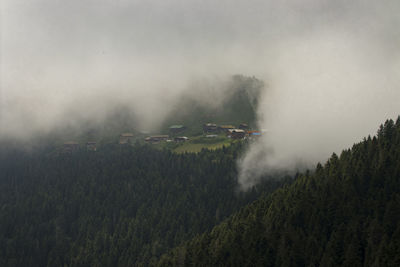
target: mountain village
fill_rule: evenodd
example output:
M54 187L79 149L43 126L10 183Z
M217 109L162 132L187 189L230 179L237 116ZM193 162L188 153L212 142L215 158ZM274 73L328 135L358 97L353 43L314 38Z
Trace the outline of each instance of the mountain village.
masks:
M213 139L226 140L255 140L262 136L263 131L251 129L247 123L241 123L238 127L229 124L219 125L212 123L205 123L202 128L204 133L200 136L185 136L184 134L187 129L187 127L183 125L171 125L168 130L168 134L149 135L145 136L142 134L135 135L134 133L128 132L120 133L118 141L118 145L127 145L132 144L137 141L143 141L150 144L159 144L162 142L180 144L198 138L196 139L202 138L202 140L206 139L211 140L204 143L218 143L218 141L213 142ZM98 145L96 141L91 140L86 142L84 145L76 141L70 141L64 142L62 151L65 153L71 153L85 147L87 151L96 151ZM202 143L198 141L197 143Z

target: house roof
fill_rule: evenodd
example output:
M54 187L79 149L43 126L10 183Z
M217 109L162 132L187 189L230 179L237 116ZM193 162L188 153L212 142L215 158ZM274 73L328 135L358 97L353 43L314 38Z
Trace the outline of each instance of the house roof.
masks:
M245 133L245 131L241 129L233 129L231 130L230 131L230 132L235 133Z
M133 134L131 133L123 133L122 132L121 137L133 137Z
M78 143L74 141L68 141L63 144L65 145L78 145Z
M233 129L236 127L232 125L221 125L220 128L225 129Z
M180 137L175 137L175 139L181 139L188 140L188 137L184 136L178 136Z
M184 128L184 126L182 125L173 125L168 128L173 129L177 129Z

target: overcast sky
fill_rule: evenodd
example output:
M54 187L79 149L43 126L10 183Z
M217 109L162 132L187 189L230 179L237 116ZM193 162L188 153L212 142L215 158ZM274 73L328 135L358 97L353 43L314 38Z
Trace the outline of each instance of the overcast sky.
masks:
M327 157L333 150L338 152L369 134L374 134L380 123L399 114L400 86L400 0L289 0L285 1L259 0L180 1L176 0L149 1L105 0L2 0L1 5L1 61L0 136L16 134L23 136L44 132L55 127L64 120L87 119L99 120L116 105L127 104L142 118L142 127L148 127L157 124L179 94L185 90L191 90L190 84L193 79L223 79L233 74L253 75L267 83L259 112L262 116L260 127L271 131L265 144L275 155L273 162L293 162L294 157L314 161ZM254 161L249 152L248 161Z

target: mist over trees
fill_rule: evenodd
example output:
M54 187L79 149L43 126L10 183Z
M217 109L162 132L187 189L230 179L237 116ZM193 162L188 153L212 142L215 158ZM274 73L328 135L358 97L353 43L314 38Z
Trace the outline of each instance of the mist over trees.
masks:
M190 129L190 133L199 134L203 132L202 126L206 123L227 124L232 124L237 127L242 123L246 123L252 128L258 128L258 103L262 93L266 89L263 81L255 77L251 77L237 74L224 81L206 81L202 80L191 85L193 89L186 92L178 98L174 107L166 117L162 125L162 130L174 124L182 124L186 126Z
M0 266L303 266L400 266L400 193L399 174L400 120L392 121L399 114L400 92L400 0L192 0L88 0L0 0ZM216 124L247 125L238 130L223 132L231 126L217 128ZM211 123L213 135L202 129L203 123ZM386 120L375 137L376 126ZM84 147L89 141L92 149Z
M293 184L277 190L272 194L260 198L224 221L212 230L197 237L162 257L157 266L190 266L194 265L205 266L399 266L400 260L400 116L396 122L389 120L379 128L377 136L369 137L338 155L334 153L324 165L319 164L312 173L308 172L299 176Z
M294 181L289 177L277 180L270 177L247 192L240 191L237 176L236 160L244 151L244 144L237 143L225 148L213 151L204 150L199 153L177 154L167 150L159 150L149 145L124 146L113 144L103 146L96 152L83 150L59 154L50 147L29 151L3 146L0 152L0 204L0 260L2 266L85 266L89 265L110 266L187 266L191 265L216 266L224 265L249 266L397 266L400 259L399 230L400 125L400 116L396 122L389 120L380 127L376 136L367 138L338 155L334 153L326 163L302 174L297 174Z

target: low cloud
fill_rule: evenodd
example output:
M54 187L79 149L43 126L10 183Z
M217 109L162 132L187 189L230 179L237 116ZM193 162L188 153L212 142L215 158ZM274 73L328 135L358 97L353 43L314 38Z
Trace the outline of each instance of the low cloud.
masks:
M374 135L379 125L389 118L395 119L400 113L398 105L400 98L400 65L399 48L394 43L400 45L399 30L394 25L400 25L394 18L391 10L384 13L363 19L358 17L365 14L352 13L356 22L348 24L342 22L326 25L321 30L313 30L302 36L296 36L278 42L275 48L276 56L269 67L268 80L269 86L265 92L259 108L260 128L267 130L262 140L252 145L245 156L239 162L240 174L239 181L245 189L255 184L262 175L284 170L295 171L313 167L317 162L325 162L333 152L339 153L367 135ZM372 24L376 27L363 28ZM392 23L385 24L388 20ZM337 25L343 23L341 27Z
M194 91L209 98L200 81L208 86L216 80L216 88L234 74L252 75L265 82L266 88L259 102L259 128L269 130L260 143L252 146L239 164L241 172L240 177L242 184L253 184L264 173L283 168L297 169L299 165L311 166L318 161L325 161L333 151L339 152L368 134L374 134L379 124L398 115L400 95L400 2L396 0L356 0L351 2L342 0L237 1L181 0L150 1L100 0L94 1L6 0L1 2L0 75L0 137L12 136L25 138L46 133L64 125L78 125L83 121L100 122L107 119L110 112L121 106L129 108L136 116L140 129L150 129L158 126L183 92Z

